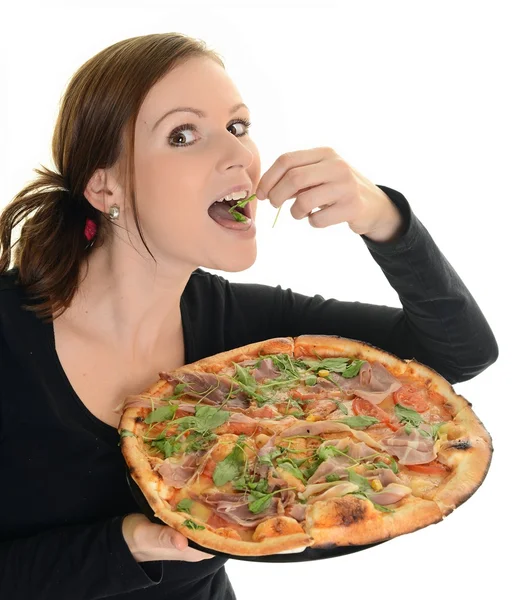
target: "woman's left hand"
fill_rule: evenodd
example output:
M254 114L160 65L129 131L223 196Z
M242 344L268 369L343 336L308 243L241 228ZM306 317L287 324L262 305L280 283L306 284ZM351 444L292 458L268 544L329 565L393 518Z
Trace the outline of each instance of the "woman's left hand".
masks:
M279 208L287 199L297 198L291 208L292 216L296 219L308 218L310 224L314 227L322 228L341 223L346 221L355 233L365 235L374 241L383 242L395 239L401 231L403 220L401 214L385 193L342 159L331 147L320 147L313 149L290 152L281 155L263 175L257 187L257 196L259 200L268 198L274 207ZM311 214L316 207L321 209Z

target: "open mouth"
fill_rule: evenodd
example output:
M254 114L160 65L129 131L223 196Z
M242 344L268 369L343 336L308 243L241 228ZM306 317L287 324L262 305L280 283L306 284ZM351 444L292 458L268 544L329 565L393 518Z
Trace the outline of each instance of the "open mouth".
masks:
M245 198L240 200L227 200L214 202L208 209L209 216L216 222L224 227L232 229L248 229L252 222L252 209L249 202L245 202Z

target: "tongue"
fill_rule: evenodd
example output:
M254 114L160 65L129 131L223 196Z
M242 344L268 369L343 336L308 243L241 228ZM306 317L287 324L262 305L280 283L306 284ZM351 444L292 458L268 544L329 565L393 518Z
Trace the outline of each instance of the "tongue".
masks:
M216 222L222 226L230 229L243 230L249 229L252 220L247 217L245 222L237 221L235 219L229 211L231 205L225 201L223 202L216 202L211 205L208 210L209 216Z

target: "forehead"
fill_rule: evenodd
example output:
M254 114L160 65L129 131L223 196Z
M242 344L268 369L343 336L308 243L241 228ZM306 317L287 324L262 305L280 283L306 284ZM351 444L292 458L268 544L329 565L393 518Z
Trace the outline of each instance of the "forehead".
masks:
M190 59L179 66L175 67L170 71L150 89L139 111L138 119L148 124L153 123L165 112L179 106L192 106L206 112L224 111L228 113L230 106L242 101L237 88L225 69L213 59L203 57Z

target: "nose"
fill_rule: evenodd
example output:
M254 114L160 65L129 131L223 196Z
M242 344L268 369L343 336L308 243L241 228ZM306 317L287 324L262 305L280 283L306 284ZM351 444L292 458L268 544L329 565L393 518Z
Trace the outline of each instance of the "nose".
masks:
M238 166L246 169L250 167L254 160L254 152L241 141L242 139L228 132L220 137L217 142L217 151L219 159L219 165L222 170L226 170L232 167Z

